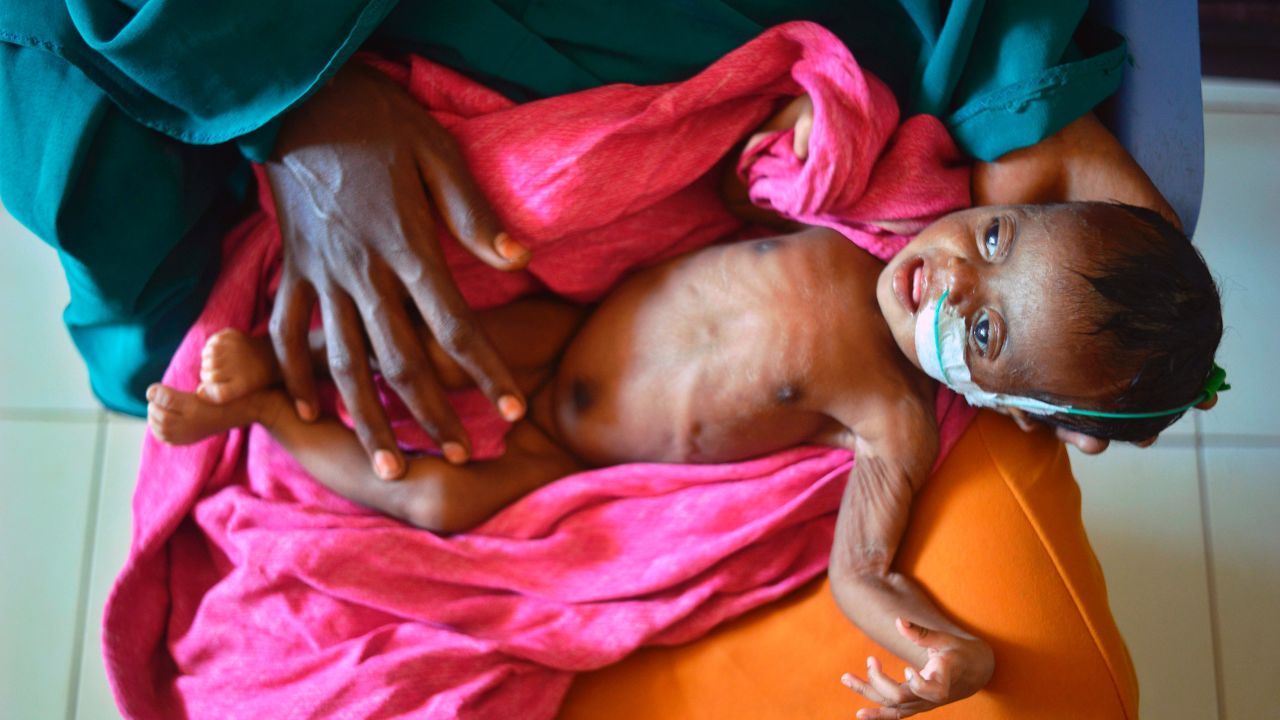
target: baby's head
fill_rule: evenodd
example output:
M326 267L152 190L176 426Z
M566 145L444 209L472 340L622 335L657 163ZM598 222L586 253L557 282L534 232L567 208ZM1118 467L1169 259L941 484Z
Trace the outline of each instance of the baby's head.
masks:
M880 307L901 350L920 367L980 404L1017 408L1053 424L1102 438L1137 441L1156 435L1182 414L1164 412L1189 406L1201 399L1222 332L1220 298L1204 261L1185 235L1154 211L1115 203L1071 203L1067 204L981 207L950 214L926 228L889 263L878 280L877 295ZM1066 413L1062 409L1108 413L1166 413L1151 417L1122 418Z

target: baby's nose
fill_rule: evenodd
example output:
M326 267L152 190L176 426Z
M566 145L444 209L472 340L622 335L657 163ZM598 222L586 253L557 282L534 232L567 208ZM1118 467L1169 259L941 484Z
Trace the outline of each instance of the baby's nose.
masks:
M964 314L968 304L974 301L978 283L977 274L973 266L962 258L956 257L949 259L944 269L944 279L949 292L948 301Z

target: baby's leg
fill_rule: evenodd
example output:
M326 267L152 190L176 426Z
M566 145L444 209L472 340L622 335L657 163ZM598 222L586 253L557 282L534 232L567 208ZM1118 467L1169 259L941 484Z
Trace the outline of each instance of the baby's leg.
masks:
M171 445L188 445L235 428L257 423L270 426L277 421L276 416L283 407L285 414L293 414L287 398L280 389L259 390L225 403L217 404L207 402L195 394L181 391L159 384L154 384L147 389L148 411L147 419L149 428L157 438Z
M586 314L586 308L551 298L528 298L477 313L477 322L522 387L537 386L547 370L557 359ZM203 349L198 394L213 403L226 403L280 382L280 372L269 338L251 337L233 329L224 329L210 337ZM420 328L421 340L428 351L427 355L442 385L449 390L471 387L473 383L469 374L448 355L425 327ZM322 330L311 334L311 350L314 363L319 367L327 367L327 355Z
M171 444L187 444L235 427L259 422L317 481L344 497L420 527L439 533L454 533L471 529L505 506L546 483L581 469L581 465L529 420L518 422L506 437L507 450L503 457L456 466L440 458L425 456L411 459L405 478L398 481L381 480L370 468L366 454L351 430L330 418L307 424L296 416L285 393L279 389L261 390L223 404L208 403L193 394L154 384L148 391L149 406L148 421L154 435Z
M411 457L404 479L389 482L376 476L369 466L367 456L352 431L331 419L305 424L292 413L277 413L277 422L267 427L275 439L318 481L346 498L433 532L448 534L472 529L501 509L534 490L554 480L582 469L581 465L528 420L518 422L506 437L506 452L498 458L455 465L435 456Z

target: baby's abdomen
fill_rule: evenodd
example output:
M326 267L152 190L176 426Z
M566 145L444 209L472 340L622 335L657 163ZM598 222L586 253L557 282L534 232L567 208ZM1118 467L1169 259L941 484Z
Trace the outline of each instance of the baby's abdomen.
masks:
M705 284L690 283L678 267L653 269L618 288L592 315L565 352L551 390L556 436L576 455L595 466L627 462L730 462L806 442L828 422L825 416L801 410L803 388L790 382L776 347L771 347L769 328L760 326L771 314L751 312L750 303L730 293L708 295Z

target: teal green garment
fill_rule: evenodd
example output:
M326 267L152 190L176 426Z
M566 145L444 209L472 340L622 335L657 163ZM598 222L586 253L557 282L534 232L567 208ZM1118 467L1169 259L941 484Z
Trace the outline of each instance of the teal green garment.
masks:
M246 158L260 161L270 153L278 118L334 73L359 48L416 52L461 70L521 101L613 82L652 83L684 79L773 24L794 19L817 20L837 33L865 66L887 81L908 111L942 116L965 151L984 160L1039 141L1094 106L1118 87L1125 49L1117 37L1087 56L1071 44L1087 0L933 0L634 0L604 3L591 0L284 0L0 0L0 196L6 209L59 252L72 291L65 322L88 366L94 390L107 406L139 415L145 410L141 392L159 376L190 322L198 315L217 270L218 240L247 202Z

